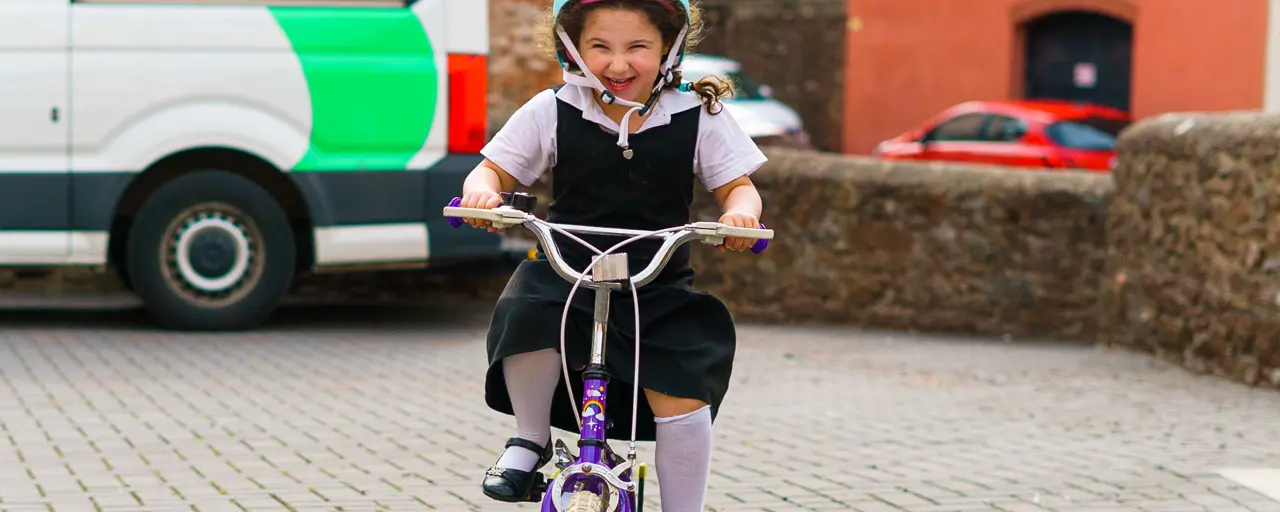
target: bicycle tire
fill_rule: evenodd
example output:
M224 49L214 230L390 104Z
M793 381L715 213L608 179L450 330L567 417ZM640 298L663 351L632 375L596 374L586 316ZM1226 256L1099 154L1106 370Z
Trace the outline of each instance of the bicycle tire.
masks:
M572 495L564 512L605 512L607 503L598 495L590 491L577 491Z

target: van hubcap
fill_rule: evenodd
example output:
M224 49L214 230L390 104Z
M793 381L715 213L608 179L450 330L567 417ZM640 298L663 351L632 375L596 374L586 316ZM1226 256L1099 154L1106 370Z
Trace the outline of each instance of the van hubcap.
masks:
M263 245L260 232L250 219L235 207L221 203L207 203L191 207L176 217L167 229L161 249L169 285L186 300L212 306L235 302L253 289L262 276Z

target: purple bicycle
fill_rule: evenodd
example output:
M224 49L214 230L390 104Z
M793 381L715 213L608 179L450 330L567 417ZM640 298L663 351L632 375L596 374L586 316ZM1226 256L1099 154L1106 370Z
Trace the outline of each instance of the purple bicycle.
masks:
M577 408L581 452L574 457L561 439L555 442L556 470L549 483L541 473L528 502L541 502L541 512L641 512L647 464L636 462L636 411L639 395L640 338L637 330L629 452L624 460L612 450L606 439L607 382L604 364L610 294L628 288L633 296L637 326L640 322L637 289L652 281L667 263L676 248L687 242L697 240L718 246L727 237L758 239L750 251L759 254L773 237L773 230L738 228L715 222L699 222L653 231L632 230L551 223L538 218L531 213L536 200L528 194L503 194L503 205L491 210L458 207L462 199L456 197L443 212L453 227L461 227L464 218L490 220L496 229L524 226L535 234L555 271L566 280L573 282L562 317L560 335L560 349L565 381L571 382L565 347L565 332L570 304L579 285L595 290L594 324L589 362L584 372L582 401L578 402L569 388L570 400ZM636 275L630 275L626 252L614 252L635 241L647 238L661 238L663 243L652 261ZM563 260L553 238L553 233L559 233L587 247L596 253L590 265L581 272L573 269ZM572 233L628 237L605 251L600 251Z

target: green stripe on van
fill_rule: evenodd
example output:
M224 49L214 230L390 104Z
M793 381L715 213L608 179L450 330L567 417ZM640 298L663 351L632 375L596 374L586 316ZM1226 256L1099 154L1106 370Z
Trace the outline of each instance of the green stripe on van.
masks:
M421 148L429 135L435 115L438 91L434 51L428 35L416 15L409 9L274 7L270 10L289 40L301 64L309 90L313 119L309 150L292 170L300 171L404 169L410 160Z

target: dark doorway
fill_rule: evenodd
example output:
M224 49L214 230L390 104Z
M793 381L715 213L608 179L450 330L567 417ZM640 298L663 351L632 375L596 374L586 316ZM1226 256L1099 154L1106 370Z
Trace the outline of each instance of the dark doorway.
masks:
M1132 26L1125 21L1092 12L1069 11L1056 13L1040 17L1025 24L1025 84L1024 97L1031 99L1052 99L1095 103L1128 111L1130 107L1132 53Z

